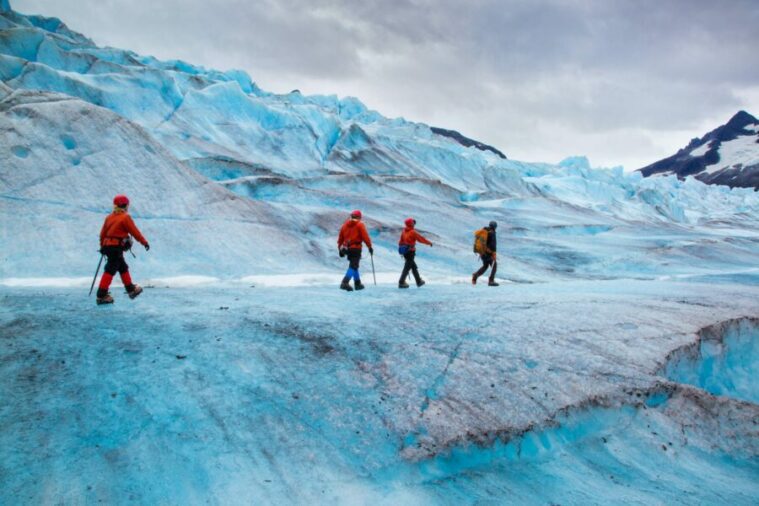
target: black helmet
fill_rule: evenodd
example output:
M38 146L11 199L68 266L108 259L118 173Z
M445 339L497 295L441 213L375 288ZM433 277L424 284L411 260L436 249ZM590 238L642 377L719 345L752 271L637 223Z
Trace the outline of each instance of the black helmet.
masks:
M498 228L497 227L497 222L495 221L491 221L489 224L489 228L494 229Z

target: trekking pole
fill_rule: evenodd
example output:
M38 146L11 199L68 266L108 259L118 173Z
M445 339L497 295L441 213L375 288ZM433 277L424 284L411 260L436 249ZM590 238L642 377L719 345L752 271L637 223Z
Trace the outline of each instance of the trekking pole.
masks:
M373 253L370 253L371 262L373 275L374 283L375 287L377 284L376 280L376 276L373 258Z
M93 279L88 297L89 295L90 297L93 290L95 282L101 266L104 255L101 252L101 256Z

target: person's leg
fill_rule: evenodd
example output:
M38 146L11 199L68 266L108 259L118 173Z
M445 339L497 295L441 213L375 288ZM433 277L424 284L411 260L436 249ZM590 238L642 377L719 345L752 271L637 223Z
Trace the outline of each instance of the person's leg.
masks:
M417 286L424 284L420 276L417 265L415 261L415 252L410 252L410 265L411 271L414 277Z
M476 283L477 278L484 274L487 270L490 265L491 259L492 257L487 256L482 254L481 259L483 265L480 269L473 274L472 280L473 284L477 284Z
M356 290L360 290L364 288L364 286L361 281L360 276L359 268L361 256L361 249L350 249L348 255L352 271L352 275L354 282L354 286Z
M123 251L120 254L121 265L120 266L119 271L122 282L131 300L135 298L141 294L143 290L140 286L133 283L131 276L129 272L129 268L124 258Z
M349 252L345 255L349 262L349 265L343 278L341 283L340 288L347 291L352 291L353 289L349 283L353 276L353 264L349 255Z
M121 280L127 292L130 292L134 290L134 285L131 278L128 265L125 260L123 255L123 251L120 251L116 259L118 272L119 272Z
M489 283L488 281L489 286L499 286L499 284L495 281L495 277L497 269L497 261L494 259L493 261L491 273L489 277Z
M105 267L104 268L104 272L101 278L96 295L98 299L104 299L108 294L109 288L114 276L118 270L119 264L117 252L111 247L103 247L102 252L107 258Z
M404 255L404 265L401 276L399 282L399 286L406 285L406 279L412 267L412 260L410 256L408 251Z

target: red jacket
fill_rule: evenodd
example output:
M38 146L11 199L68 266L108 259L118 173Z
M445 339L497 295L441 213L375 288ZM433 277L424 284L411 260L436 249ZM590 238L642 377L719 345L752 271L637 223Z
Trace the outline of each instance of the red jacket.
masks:
M358 220L349 219L342 225L337 242L338 248L344 247L350 249L362 249L362 244L365 243L370 248L372 247L372 243L364 223Z
M431 245L432 243L421 235L412 227L407 226L402 232L399 241L399 245L406 245L409 247L409 251L415 251L415 246L417 241L427 245Z
M130 215L125 210L115 209L113 213L106 217L100 233L100 242L101 246L116 246L122 244L122 240L131 235L139 242L143 245L147 245L148 243L134 223Z

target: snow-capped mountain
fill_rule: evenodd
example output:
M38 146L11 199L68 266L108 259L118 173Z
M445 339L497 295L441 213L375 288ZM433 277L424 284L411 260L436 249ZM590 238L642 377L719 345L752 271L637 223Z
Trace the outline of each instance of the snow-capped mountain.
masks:
M644 176L663 175L675 175L681 178L692 175L705 183L759 189L759 120L745 111L739 111L725 124L708 133L703 137L693 139L689 144L674 155L639 169Z

